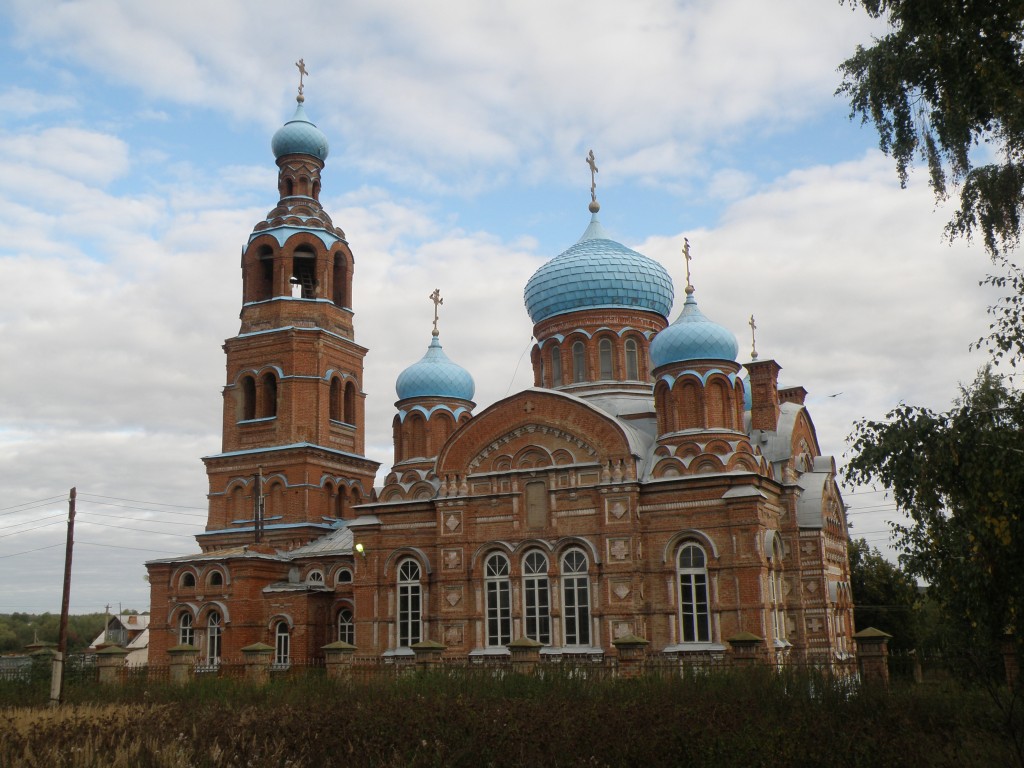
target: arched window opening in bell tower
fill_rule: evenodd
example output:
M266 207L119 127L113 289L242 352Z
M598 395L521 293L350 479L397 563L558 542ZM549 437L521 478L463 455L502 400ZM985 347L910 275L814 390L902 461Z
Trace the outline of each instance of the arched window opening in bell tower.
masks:
M262 376L261 380L260 405L257 415L260 418L272 418L277 416L277 378L274 373L268 372Z
M263 247L259 251L255 261L251 263L249 274L252 284L247 299L253 301L265 301L271 299L273 295L273 285L274 263L272 250L268 247Z
M240 407L240 420L250 420L256 418L256 383L252 376L247 375L242 377L240 384L240 393L241 400Z
M293 288L292 296L296 298L309 299L316 298L317 287L316 260L315 254L310 250L301 248L296 250L293 256L293 269L290 281Z
M344 408L342 416L342 420L349 424L356 424L356 392L355 385L352 381L348 381L345 385L344 392Z
M343 253L334 256L333 271L333 282L332 299L335 305L341 307L350 307L351 301L348 295L348 263Z
M332 377L330 385L329 404L329 418L334 421L343 421L342 404L342 391L341 380L337 377Z

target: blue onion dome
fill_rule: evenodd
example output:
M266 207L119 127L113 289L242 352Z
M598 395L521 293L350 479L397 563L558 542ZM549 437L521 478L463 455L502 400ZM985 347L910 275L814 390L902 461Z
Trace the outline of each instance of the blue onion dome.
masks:
M444 353L438 337L435 332L425 355L419 361L402 371L396 382L396 391L399 400L417 397L434 397L472 400L475 393L475 384L471 375L465 369L451 361Z
M609 238L598 220L595 202L591 222L577 243L539 268L526 284L524 293L526 308L534 324L558 314L592 308L632 308L651 311L667 317L674 299L674 289L667 271L660 263Z
M294 116L275 133L272 139L272 150L276 158L291 154L301 154L312 155L322 161L326 159L329 149L327 138L307 117L304 108L303 102L299 100Z
M708 319L699 309L692 288L687 286L687 295L682 312L672 324L658 333L653 339L650 346L650 357L653 368L672 363L693 360L724 360L735 361L738 353L737 339L730 331Z

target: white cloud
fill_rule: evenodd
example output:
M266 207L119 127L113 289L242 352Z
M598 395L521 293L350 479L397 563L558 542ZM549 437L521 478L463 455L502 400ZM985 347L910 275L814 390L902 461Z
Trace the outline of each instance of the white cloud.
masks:
M9 181L31 184L41 168L79 181L103 186L123 175L129 169L129 154L127 145L116 136L70 127L53 127L34 134L23 134L0 136L0 159L5 157L14 162L20 161L18 167L11 169Z

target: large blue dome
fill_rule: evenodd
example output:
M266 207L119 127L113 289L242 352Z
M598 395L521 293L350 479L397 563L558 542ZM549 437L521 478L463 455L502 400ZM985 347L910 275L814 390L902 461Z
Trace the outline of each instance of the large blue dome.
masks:
M303 104L301 100L297 105L294 116L275 133L272 139L272 150L276 158L291 154L305 154L314 156L324 161L328 155L329 149L327 138L307 117L305 113Z
M667 272L661 264L608 238L595 213L586 231L576 244L538 269L527 283L524 293L527 311L535 324L554 315L584 309L603 307L626 307L652 311L667 317L674 299L673 285Z
M674 323L661 331L653 338L650 347L650 359L654 368L671 363L693 360L724 360L735 361L738 353L738 345L735 336L727 329L708 319L699 309L691 287L688 291L682 312Z
M475 392L475 384L469 372L449 359L444 353L438 337L434 336L423 358L403 371L396 380L396 391L399 400L417 397L436 397L472 400Z

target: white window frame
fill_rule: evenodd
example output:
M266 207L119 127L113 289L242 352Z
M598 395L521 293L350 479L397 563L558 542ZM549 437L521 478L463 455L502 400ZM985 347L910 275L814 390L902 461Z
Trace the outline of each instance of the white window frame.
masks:
M191 613L186 611L181 613L178 620L178 637L179 645L194 645L195 637L195 632L194 621Z
M566 551L561 558L561 574L563 621L563 643L567 646L589 646L591 642L591 621L589 566L589 559L581 549L575 548Z
M549 560L540 550L531 550L523 557L523 574L524 636L548 646L551 642L550 583L548 574Z
M710 607L710 582L707 569L707 556L704 548L691 540L682 544L677 552L676 559L677 584L678 590L677 607L680 632L680 642L684 644L697 643L708 643L712 641L712 627ZM699 555L699 560L695 559L695 555Z
M506 647L512 640L510 561L503 553L493 553L485 559L486 628L486 647Z
M354 632L354 613L351 607L346 605L340 608L337 618L337 637L338 641L345 642L353 646L355 637Z
M406 558L398 564L397 587L398 591L397 612L397 635L398 647L409 647L422 641L422 603L421 566L414 558Z
M283 620L278 620L275 625L275 641L274 646L275 650L274 661L275 668L285 668L289 667L291 662L290 651L290 628L287 622Z
M222 652L223 624L223 619L221 615L218 611L211 611L207 619L207 636L206 663L215 666L220 664Z

